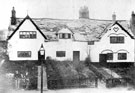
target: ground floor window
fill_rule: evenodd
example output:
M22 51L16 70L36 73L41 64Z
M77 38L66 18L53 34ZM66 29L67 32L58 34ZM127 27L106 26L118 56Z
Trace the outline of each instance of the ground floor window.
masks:
M64 51L56 51L56 57L65 57L66 56L66 52Z
M107 60L113 60L113 53L107 53Z
M18 57L31 57L31 51L18 51L17 54Z
M118 53L118 60L126 60L127 58L127 53Z

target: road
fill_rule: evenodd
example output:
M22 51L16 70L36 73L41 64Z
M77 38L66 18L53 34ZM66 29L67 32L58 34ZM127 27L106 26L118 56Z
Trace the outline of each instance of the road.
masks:
M68 89L54 90L49 90L42 92L45 93L134 93L135 91L135 90L127 90L127 88L119 88L121 87L113 89L108 89L94 88L87 88L73 89ZM7 93L40 93L40 91L34 90L29 91L21 90L11 90L8 92L4 92Z

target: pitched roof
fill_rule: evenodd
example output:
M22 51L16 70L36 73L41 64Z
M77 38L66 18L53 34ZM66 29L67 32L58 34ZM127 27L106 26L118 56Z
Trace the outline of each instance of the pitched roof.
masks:
M117 24L120 28L124 31L133 39L134 39L134 36L130 34L132 33L130 33L120 24L116 21L113 25Z
M7 40L11 39L11 38L16 32L25 21L25 20L29 19L36 28L46 40L47 38L42 32L40 29L31 18L27 15L19 24L15 29L13 32L14 33L10 33L12 34L7 38Z
M107 20L91 19L76 19L72 20L64 19L59 19L43 18L32 18L32 19L34 22L39 28L43 33L44 35L45 33L46 37L52 40L55 40L56 38L55 34L61 29L66 26L74 33L79 33L79 34L84 36L87 41L95 41L100 40L101 36L107 32L106 29L114 24L114 21L112 20ZM127 34L131 36L132 37L133 35L129 27L129 21L125 20L117 20L117 21L122 29L127 32ZM16 28L19 24L23 19L24 18L22 18L17 18L17 23ZM77 39L82 40L83 42L84 38L82 39L83 38L78 38L78 37L77 35ZM10 26L8 27L12 28L14 27Z

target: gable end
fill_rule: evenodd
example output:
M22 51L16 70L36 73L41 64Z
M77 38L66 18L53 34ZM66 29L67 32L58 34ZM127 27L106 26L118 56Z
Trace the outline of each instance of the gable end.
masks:
M42 32L39 28L29 16L27 15L17 27L14 31L7 39L7 40L11 39L11 38L16 32L24 22L26 19L29 19L36 28L46 40L47 38Z
M135 39L123 26L116 21L112 26L114 26L116 24L123 30L132 38L130 39Z

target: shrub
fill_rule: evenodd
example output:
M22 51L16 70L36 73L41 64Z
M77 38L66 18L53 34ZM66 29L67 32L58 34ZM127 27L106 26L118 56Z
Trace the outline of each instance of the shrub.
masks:
M94 73L90 70L89 69L85 64L85 62L79 62L76 66L75 64L74 66L72 61L65 60L67 61L59 61L53 60L51 59L50 61L50 59L46 61L47 63L47 72L49 76L49 79L63 79L61 80L71 79L86 78L91 78L91 79L95 77L96 77ZM64 83L64 81L61 82Z
M90 57L87 57L84 62L85 66L89 66L91 61Z

